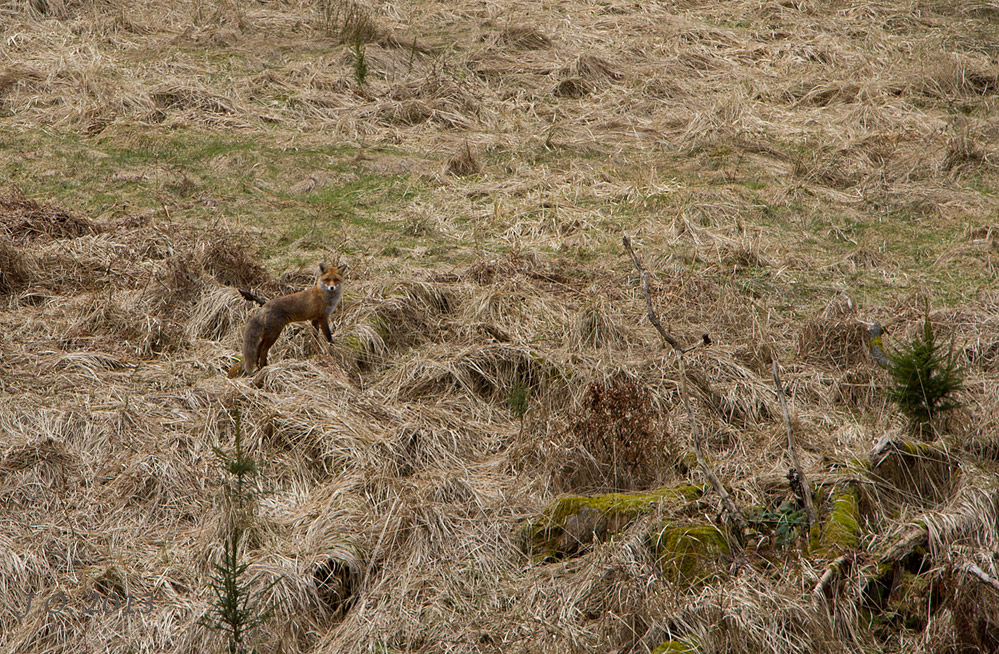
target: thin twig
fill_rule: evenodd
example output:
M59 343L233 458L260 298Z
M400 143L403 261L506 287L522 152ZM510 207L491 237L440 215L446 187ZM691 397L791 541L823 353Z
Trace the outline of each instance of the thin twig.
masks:
M816 515L812 499L812 491L803 468L800 462L794 437L785 395L779 376L778 364L775 357L772 361L773 378L780 402L787 434L790 457L802 489L803 501L809 528L816 522Z
M680 391L691 426L693 444L698 463L703 473L719 497L736 531L736 536L739 542L743 541L748 525L744 517L723 485L708 464L703 452L700 431L690 400L686 382L686 373L684 361L684 350L676 339L671 336L662 325L653 307L647 275L631 245L630 239L625 235L623 242L641 276L650 321L656 328L664 342L671 346L677 357L680 375ZM705 334L701 344L710 344L710 339Z
M629 237L623 236L623 245L628 249L634 263L640 274L647 305L649 320L657 330L664 341L672 347L676 352L682 352L680 345L664 328L655 312L652 304L651 295L647 274L633 249Z

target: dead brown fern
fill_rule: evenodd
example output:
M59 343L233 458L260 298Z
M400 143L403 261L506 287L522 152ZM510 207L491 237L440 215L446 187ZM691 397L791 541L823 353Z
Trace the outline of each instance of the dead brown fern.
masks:
M653 404L651 394L634 380L613 380L605 382L593 382L588 388L582 411L571 420L567 432L573 441L588 452L596 463L599 477L593 480L593 484L605 490L621 491L645 488L656 481L662 470L669 444L668 436L661 431L660 418Z

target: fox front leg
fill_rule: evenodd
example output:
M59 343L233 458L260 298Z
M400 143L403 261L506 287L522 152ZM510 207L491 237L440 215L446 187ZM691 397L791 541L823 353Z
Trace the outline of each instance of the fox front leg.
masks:
M325 320L313 320L312 323L314 327L322 332L328 342L332 344L332 336L328 324Z

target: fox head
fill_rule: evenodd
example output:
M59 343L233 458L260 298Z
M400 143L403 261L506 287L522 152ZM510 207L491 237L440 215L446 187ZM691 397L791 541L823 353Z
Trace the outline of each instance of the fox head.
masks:
M319 263L320 274L317 280L317 285L322 291L327 293L331 292L335 292L340 289L343 279L342 275L336 266L327 267L325 263Z

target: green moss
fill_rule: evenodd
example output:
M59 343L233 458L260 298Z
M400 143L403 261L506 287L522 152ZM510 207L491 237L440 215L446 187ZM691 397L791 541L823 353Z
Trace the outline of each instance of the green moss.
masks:
M817 523L811 528L809 548L811 553L820 556L832 556L849 549L858 547L860 534L858 500L855 489L851 489L838 494L834 497L831 511L826 520Z
M651 492L615 493L592 496L566 496L553 503L538 517L525 526L525 536L529 550L542 559L555 559L574 554L584 545L594 538L600 539L624 529L637 517L653 510L661 503L680 504L697 500L703 495L705 488L699 485L682 485L670 488L662 488Z
M704 491L703 486L691 485L682 485L672 488L664 488L645 493L613 493L588 497L582 496L569 496L559 499L545 512L555 524L563 524L567 517L576 513L583 507L590 507L606 514L626 515L633 518L649 511L662 501L693 501L700 498Z
M856 458L852 459L849 459L847 463L846 469L852 472L856 472L862 474L870 470L871 464L869 460Z
M702 583L721 574L721 570L712 565L716 560L729 554L730 550L726 536L719 528L713 525L696 525L676 526L668 523L649 535L649 546L663 570L678 582L686 585Z
M392 332L388 323L384 317L376 311L365 318L364 322L370 326L382 339L387 341L391 336Z
M668 640L662 643L653 650L651 654L695 654L698 650L697 644L691 637L673 640Z
M357 358L363 356L365 352L365 348L364 345L359 337L355 335L347 335L341 337L339 340L340 345L352 353Z

